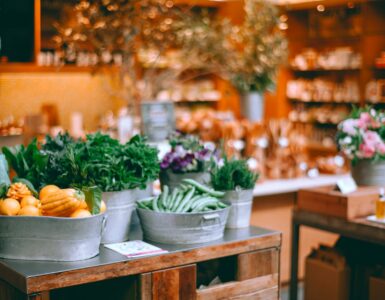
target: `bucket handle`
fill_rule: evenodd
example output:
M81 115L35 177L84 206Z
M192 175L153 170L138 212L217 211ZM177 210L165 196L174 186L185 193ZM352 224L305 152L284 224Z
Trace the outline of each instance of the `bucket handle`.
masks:
M108 215L105 215L103 218L102 222L101 231L101 235L103 235L106 229L107 223Z
M219 214L215 213L211 214L203 215L201 221L201 226L205 226L214 225L218 223L219 225L220 221L220 217Z

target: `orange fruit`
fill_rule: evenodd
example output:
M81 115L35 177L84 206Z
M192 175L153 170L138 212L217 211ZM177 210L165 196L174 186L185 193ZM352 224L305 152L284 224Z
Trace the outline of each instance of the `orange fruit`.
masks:
M26 196L24 197L23 197L20 203L21 207L22 208L26 206L33 206L37 207L39 203L39 200L32 196Z
M30 205L26 205L19 210L18 215L21 216L40 216L40 211L36 206Z
M47 196L47 195L51 193L59 190L60 188L54 185L48 185L44 187L40 190L39 195L39 199L41 200Z
M88 205L87 205L86 201L81 201L80 208L84 209L88 209Z
M76 210L69 216L72 218L82 218L91 216L92 214L86 209L84 209L80 208Z
M12 216L17 215L21 207L20 208L20 204L18 200L11 198L7 198L0 202L0 214L5 215Z
M100 213L101 213L105 212L107 208L105 202L103 201L101 202Z

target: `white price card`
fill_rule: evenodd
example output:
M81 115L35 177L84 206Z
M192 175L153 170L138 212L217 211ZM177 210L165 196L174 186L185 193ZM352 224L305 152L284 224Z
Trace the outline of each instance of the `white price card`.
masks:
M125 256L130 257L138 257L154 255L165 253L169 252L168 251L155 246L144 242L139 240L133 240L135 241L130 241L119 243L109 244L105 244L104 246Z
M357 190L357 185L353 178L351 177L346 177L348 178L341 179L337 181L337 186L339 190L342 194L347 194L353 192Z

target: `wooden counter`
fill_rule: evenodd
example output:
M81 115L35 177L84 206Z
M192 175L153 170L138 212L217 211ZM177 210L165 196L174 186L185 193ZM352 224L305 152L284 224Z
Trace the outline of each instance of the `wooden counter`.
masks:
M315 178L297 178L289 179L267 180L258 182L254 189L254 197L251 224L255 226L260 226L280 231L283 237L281 251L281 283L288 283L290 279L290 260L291 256L290 252L291 244L291 214L295 204L298 190L302 189L332 185L336 184L338 180L349 177L349 173L339 175L321 175ZM305 258L310 252L312 248L317 247L319 243L329 245L333 245L338 237L337 235L310 228L304 228L301 233L302 237L302 242L300 246L299 266L299 277L302 278L304 273L304 266Z
M83 299L140 299L144 300L151 299L176 299L279 299L279 264L281 240L281 233L256 227L251 227L246 229L232 230L226 230L224 238L209 243L192 245L171 245L151 243L169 251L169 253L144 258L130 259L113 251L101 246L99 256L88 260L76 262L50 262L0 259L0 300L7 300L32 299L36 300ZM198 289L199 274L203 272L207 263L211 264L209 269L216 265L219 270L225 270L226 279L223 283L204 289ZM134 229L129 240L141 239L141 233L139 229Z

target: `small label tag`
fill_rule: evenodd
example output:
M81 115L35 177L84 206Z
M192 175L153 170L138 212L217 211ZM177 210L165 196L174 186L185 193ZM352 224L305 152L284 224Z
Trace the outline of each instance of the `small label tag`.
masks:
M341 179L337 181L337 186L339 190L342 194L347 194L353 192L357 190L357 185L353 178L352 177L348 177L348 178Z
M119 243L109 244L105 244L104 246L119 253L128 257L138 257L154 255L165 253L169 252L168 251L155 246L144 242L139 240L133 240L135 241L130 241Z

